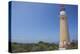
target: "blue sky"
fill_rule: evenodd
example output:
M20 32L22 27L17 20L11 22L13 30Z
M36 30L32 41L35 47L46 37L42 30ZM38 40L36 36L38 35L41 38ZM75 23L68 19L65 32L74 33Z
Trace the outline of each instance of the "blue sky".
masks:
M60 5L58 4L52 4L36 3L20 2L12 2L12 10L11 14L12 12L11 19L11 34L12 34L11 36L12 42L16 42L29 43L33 43L33 42L35 43L40 41L51 42L59 42L60 25L60 17L59 19ZM77 5L65 5L66 12L68 17L68 24L69 30L70 40L75 40L77 39L78 27L77 29L78 25L78 21L77 23L78 20Z

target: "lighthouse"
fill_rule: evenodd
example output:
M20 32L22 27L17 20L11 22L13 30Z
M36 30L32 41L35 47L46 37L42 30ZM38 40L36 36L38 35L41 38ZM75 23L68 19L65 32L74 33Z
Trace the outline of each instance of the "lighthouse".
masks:
M68 24L68 20L66 11L64 5L61 5L60 8L60 36L59 49L67 49L69 47L70 43L69 33Z

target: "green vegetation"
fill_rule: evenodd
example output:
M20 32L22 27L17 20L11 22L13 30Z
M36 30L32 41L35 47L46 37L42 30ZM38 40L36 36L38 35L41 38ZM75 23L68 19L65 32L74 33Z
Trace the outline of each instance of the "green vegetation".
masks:
M78 49L78 41L77 40L73 40L70 44L70 45L68 49Z
M12 52L30 52L33 51L31 52L36 51L44 51L53 50L57 50L58 48L58 44L52 43L48 43L40 41L41 42L35 43L25 43L27 44L20 43L11 43Z
M54 50L58 50L59 47L58 46L59 44L52 43L48 43L41 41L37 43L24 43L26 44L20 43L11 43L12 53L21 52L28 52L41 51L45 51ZM77 44L78 43L74 41L72 42L71 43L71 44L69 48L67 49L77 49L78 48Z

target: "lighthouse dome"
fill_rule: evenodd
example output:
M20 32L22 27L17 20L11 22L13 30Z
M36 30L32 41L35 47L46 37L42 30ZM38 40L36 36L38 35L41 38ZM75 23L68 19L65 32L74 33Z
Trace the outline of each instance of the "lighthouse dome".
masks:
M60 11L60 15L66 15L66 12L64 11Z

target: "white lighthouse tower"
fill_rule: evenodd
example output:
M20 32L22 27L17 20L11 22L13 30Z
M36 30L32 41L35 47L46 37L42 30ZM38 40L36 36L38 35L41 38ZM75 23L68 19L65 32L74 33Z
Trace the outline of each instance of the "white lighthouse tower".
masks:
M67 18L68 20L67 15L65 9L63 5L61 5L60 14L60 38L59 49L64 49L68 48L68 47L70 44L69 36L68 25Z

